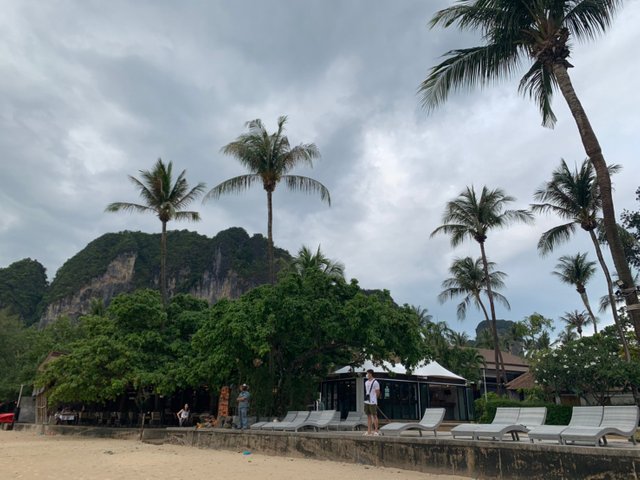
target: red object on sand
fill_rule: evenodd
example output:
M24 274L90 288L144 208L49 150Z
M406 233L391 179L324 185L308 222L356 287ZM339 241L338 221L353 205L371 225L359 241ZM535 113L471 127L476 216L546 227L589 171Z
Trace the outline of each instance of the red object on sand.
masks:
M14 418L14 414L12 413L2 413L4 414L0 414L0 423L12 423Z

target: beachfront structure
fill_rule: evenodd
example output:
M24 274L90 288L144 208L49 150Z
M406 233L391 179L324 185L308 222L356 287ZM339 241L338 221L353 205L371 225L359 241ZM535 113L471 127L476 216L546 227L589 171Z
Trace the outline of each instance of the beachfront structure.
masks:
M381 396L379 400L380 418L384 420L419 420L426 408L441 407L446 408L445 420L468 421L473 417L473 399L472 392L464 378L448 370L434 361L422 364L410 372L403 365L386 362L376 366L372 361L365 361L363 365L355 367L348 366L338 369L326 378L321 385L321 398L325 408L339 410L344 418L349 411L364 411L364 388L365 372L369 369L373 369L381 388Z

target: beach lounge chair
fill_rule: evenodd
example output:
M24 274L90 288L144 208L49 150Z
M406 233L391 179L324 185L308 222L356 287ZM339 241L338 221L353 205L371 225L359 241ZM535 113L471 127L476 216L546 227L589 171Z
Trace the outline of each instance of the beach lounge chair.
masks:
M284 424L288 424L292 422L300 415L308 415L308 411L290 411L281 422L268 422L260 428L266 430L271 430L275 427Z
M454 439L460 436L471 437L472 439L475 431L487 425L495 425L499 424L504 425L512 425L518 418L520 409L511 407L498 407L494 418L491 424L461 424L451 429L451 434Z
M482 438L491 438L495 440L502 441L505 435L510 434L513 441L519 440L519 433L527 433L532 427L543 425L545 420L547 411L546 407L521 407L519 411L517 420L511 424L498 424L494 423L487 425L483 425L472 433L474 440L478 440Z
M280 422L276 423L272 426L269 426L269 429L276 431L294 430L308 419L310 412L306 411L298 411L296 417L292 421L288 422Z
M390 423L380 428L380 432L384 435L389 434L395 434L399 436L403 430L418 430L421 437L423 431L432 431L436 437L437 435L437 429L443 421L445 414L445 408L427 408L420 422L407 422L409 423L396 422Z
M261 421L250 425L250 429L252 429L256 430L261 429L266 426L277 423L279 423L280 422L266 421ZM296 411L288 411L286 415L283 419L282 422L290 422L296 417L297 413Z
M601 423L598 427L569 427L561 433L562 442L566 444L579 442L592 443L596 446L600 444L607 445L606 435L614 435L629 438L635 446L635 433L638 427L639 415L639 411L638 406L605 406Z
M345 420L337 420L330 422L329 427L330 429L345 430L350 430L354 431L361 427L367 427L367 416L362 412L353 411L349 411Z
M312 428L316 431L323 429L328 429L329 424L340 419L340 412L333 410L325 410L323 411L315 411L311 412L306 420L294 428L290 427L284 429L289 430L299 431L305 428Z
M599 427L603 414L603 406L577 406L572 408L572 415L568 425L544 425L536 426L528 432L528 436L532 444L536 440L554 440L562 444L561 432L570 427Z

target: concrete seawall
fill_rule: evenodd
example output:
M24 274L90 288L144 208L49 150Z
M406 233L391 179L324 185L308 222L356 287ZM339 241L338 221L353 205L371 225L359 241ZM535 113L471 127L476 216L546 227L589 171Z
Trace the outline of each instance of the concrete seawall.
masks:
M362 437L361 433L311 432L294 433L257 431L245 433L230 430L210 429L153 428L144 430L143 441L155 443L169 443L206 449L245 450L269 455L301 457L404 469L432 473L459 475L480 479L520 480L586 479L595 480L640 480L640 448L625 443L610 442L609 447L565 446L546 443L470 441L428 437ZM39 425L30 427L17 424L16 429L38 428L43 433L129 439L140 439L139 429Z

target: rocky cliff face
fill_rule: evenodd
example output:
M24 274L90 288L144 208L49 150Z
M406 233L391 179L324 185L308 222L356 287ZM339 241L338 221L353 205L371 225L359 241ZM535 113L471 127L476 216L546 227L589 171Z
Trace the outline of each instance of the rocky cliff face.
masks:
M159 261L156 256L159 235L136 232L122 232L118 234L108 234L95 240L61 267L51 287L52 293L46 305L39 324L42 328L64 315L75 318L90 312L92 301L101 299L106 307L117 294L133 291L138 288L159 288ZM210 239L190 231L170 232L167 278L169 295L187 293L203 299L212 304L222 298L237 298L249 290L267 281L266 241L260 234L250 237L243 229L231 228ZM287 252L280 250L275 252L280 259L289 257Z
M134 272L134 267L137 255L135 254L117 256L108 266L105 273L99 277L93 279L85 286L75 293L48 305L40 321L40 327L42 328L64 315L75 318L90 311L91 300L102 299L106 305L112 298L120 293L131 291Z

